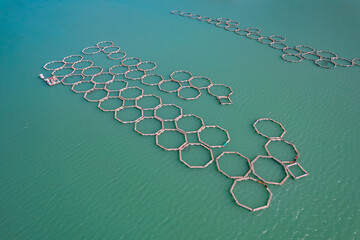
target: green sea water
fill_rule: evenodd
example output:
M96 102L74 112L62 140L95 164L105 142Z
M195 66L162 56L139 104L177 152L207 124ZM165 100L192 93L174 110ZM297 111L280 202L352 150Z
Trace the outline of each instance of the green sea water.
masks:
M170 10L179 9L215 18L227 17L240 22L242 26L260 27L263 35L277 34L287 37L287 45L305 44L317 49L333 51L341 57L350 58L360 57L360 2L347 0L291 1L279 0L203 1L176 0L98 1L2 1L0 5L0 240L27 239L226 239L360 239L359 145L360 135L360 67L323 69L308 61L296 64L283 61L279 50L199 21L169 14ZM158 63L157 73L167 76L173 71L184 69L196 75L210 77L213 82L230 85L233 90L232 105L220 106L215 99L204 92L200 98L194 101L181 100L174 95L161 92L154 87L144 87L145 93L160 95L164 103L174 103L182 107L184 114L192 113L202 117L206 125L218 125L228 130L231 140L222 151L237 151L251 159L266 153L264 146L266 139L258 135L251 126L257 118L269 117L281 122L286 128L285 140L294 142L300 153L299 163L311 174L307 177L296 181L289 179L283 186L269 186L274 195L269 209L253 213L236 205L229 192L233 181L218 172L214 163L205 169L189 169L179 161L178 152L168 152L156 146L154 137L143 137L135 132L132 125L121 124L109 113L101 112L94 103L89 103L65 86L48 87L38 76L46 62L81 53L81 49L104 40L111 40L129 55ZM95 57L96 63L107 66L106 56ZM214 150L215 158L222 150Z

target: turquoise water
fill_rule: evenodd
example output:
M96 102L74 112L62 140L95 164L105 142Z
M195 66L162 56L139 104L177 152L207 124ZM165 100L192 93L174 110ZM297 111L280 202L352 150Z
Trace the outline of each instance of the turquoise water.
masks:
M169 14L169 10L178 9L213 17L229 17L245 26L259 27L264 35L278 34L286 37L289 45L306 44L318 49L333 51L346 58L359 57L360 21L360 5L358 1L254 1L157 1L0 1L0 80L1 84L0 119L0 239L359 239L359 167L360 113L359 109L360 67L346 68L322 69L307 61L295 65L281 60L279 51L205 23ZM176 70L182 69L211 78L214 83L223 83L231 86L234 92L232 96L233 105L222 106L212 97L206 94L194 101L185 101L150 87L145 92L160 95L165 103L174 103L182 107L184 112L200 115L208 125L219 125L228 130L232 139L223 151L238 151L250 159L266 153L264 147L266 139L256 134L251 125L257 118L270 117L282 123L287 130L284 138L295 143L300 153L299 162L311 175L298 181L289 180L282 186L269 186L274 195L269 209L252 213L236 205L229 192L232 182L217 171L214 163L205 169L190 169L178 161L178 152L167 152L156 146L154 137L143 137L133 131L133 126L121 124L114 120L111 113L104 113L65 86L48 87L38 76L44 63L72 54L78 54L82 48L103 40L112 40L131 56L158 62L157 72L165 76ZM105 57L96 60L106 65ZM215 156L221 153L216 149Z

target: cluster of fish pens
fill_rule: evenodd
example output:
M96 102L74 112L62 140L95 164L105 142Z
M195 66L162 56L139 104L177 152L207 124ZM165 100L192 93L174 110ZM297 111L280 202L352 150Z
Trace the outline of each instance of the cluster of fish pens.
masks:
M253 125L256 132L260 135L270 140L265 144L265 149L268 154L267 156L259 155L251 161L246 157L238 152L222 152L216 159L216 165L218 170L228 178L235 179L230 189L230 192L234 199L237 204L242 207L254 212L263 209L268 208L270 204L273 194L267 185L283 185L289 177L289 173L295 180L309 175L306 171L297 161L299 157L299 153L297 149L294 144L283 139L283 137L286 131L282 124L272 119L268 118L263 118L257 120ZM264 187L268 195L267 199L265 204L261 206L253 207L244 204L239 201L234 190L237 184L246 181L251 181L259 184ZM264 176L256 171L255 163L261 159L272 161L280 167L284 173L282 179L275 181L270 179ZM282 161L278 159L272 155L269 149L269 144L276 141L281 141L288 145L290 145L296 155L292 160L288 161ZM222 158L227 155L231 155L235 157L247 165L247 168L242 169L242 173L234 175L226 170L222 170ZM281 136L268 136L257 129L257 123L268 121L278 125L282 129ZM250 176L251 173L256 178ZM297 172L293 171L297 168Z
M109 70L109 74L126 76L125 77L130 80L141 80L142 85L157 86L159 90L169 93L176 93L179 98L187 100L194 100L200 97L202 94L201 90L206 89L209 94L217 98L220 104L224 105L228 104L232 104L230 97L233 92L230 86L222 84L214 84L210 78L199 76L194 76L191 72L183 70L173 71L167 80L162 75L156 74L149 74L150 71L156 69L157 65L155 62L149 61L141 61L141 59L134 57L130 57L126 58L126 52L120 50L120 47L114 45L113 41L103 41L96 44L98 45L88 47L82 50L82 54L89 55L96 54L102 51L103 53L107 54L107 57L112 60L121 60L120 64L112 66ZM222 89L222 93L215 93ZM89 68L96 68L91 65Z
M121 75L130 80L141 80L142 85L157 86L159 90L169 93L176 93L179 98L186 100L195 100L203 94L201 90L206 89L209 94L215 97L221 105L233 104L230 98L233 92L230 86L222 84L214 84L210 78L201 76L194 76L191 72L183 70L174 71L170 74L169 79L165 79L162 75L148 73L157 67L157 63L150 61L141 61L141 59L134 57L130 57L126 58L126 53L120 50L119 46L114 46L114 43L110 41L103 41L94 46L88 47L82 50L83 54L88 55L96 54L102 51L107 54L108 58L112 60L121 60L120 64L112 66L107 72L103 72L103 68L99 66L93 66L92 60L84 60L82 55L73 55L66 57L62 60L48 62L44 67L47 71L52 71L52 75L58 78L73 76L76 70L82 72L75 75L86 77L94 77L100 75L105 75L112 76L108 83L115 79L116 76ZM91 82L94 84L93 90L100 89L95 86L96 82L92 79L87 81L79 81L74 84L72 82L74 92L77 85L81 85L85 82ZM68 70L65 75L57 72L65 70ZM96 70L97 74L87 74ZM66 82L62 81L65 86L69 84ZM120 57L115 57L115 54L120 54ZM77 65L85 65L85 67L80 67ZM51 67L56 64L61 66ZM181 80L179 75L183 75Z
M360 58L349 59L343 58L332 52L323 50L316 50L310 46L302 45L291 47L284 43L286 40L285 36L273 35L266 37L260 34L261 29L253 27L241 28L239 27L240 23L229 18L223 17L215 19L212 19L208 17L177 10L173 10L170 14L186 17L208 23L239 35L245 36L250 39L257 40L259 43L268 45L276 49L282 50L283 54L281 55L282 59L288 62L296 63L300 62L304 59L314 62L317 66L328 69L332 69L338 66L347 67L360 66Z
M120 65L112 66L108 72L103 72L103 68L94 65L93 61L84 59L83 55L70 55L62 60L49 62L44 65L44 69L51 71L51 76L60 79L62 84L71 86L71 90L77 93L84 94L84 98L90 102L96 102L101 110L105 112L113 112L115 119L124 124L134 124L134 130L142 136L154 136L156 145L167 151L179 151L179 160L189 168L205 168L214 162L221 173L235 181L230 190L231 194L238 205L252 211L268 208L273 194L266 184L281 185L288 179L290 173L295 180L309 174L296 162L299 154L294 144L286 141L282 138L286 131L281 124L271 119L259 119L254 124L255 130L261 135L269 139L265 146L268 156L258 156L252 161L237 152L223 152L215 159L213 153L213 148L223 148L231 141L227 130L217 125L205 125L202 118L193 114L183 114L183 109L175 104L164 104L161 98L154 94L144 94L144 90L136 86L129 87L129 82L139 80L146 85L151 85L157 83L146 81L147 77L155 74L148 73L156 68L156 63L147 61L143 62L138 58L125 58L126 53L109 41L103 41L94 46L86 48L82 51L85 55L90 54L96 54L102 51L112 60L121 61ZM259 207L251 207L241 203L234 192L235 185L242 181L253 181L265 187L269 195L266 205ZM281 165L287 176L280 182L271 182L255 172L254 163L261 158L268 159ZM283 162L272 156L268 149L268 144L273 141L282 141L292 146L297 155L295 159L289 162ZM233 155L239 157L239 161L246 161L248 167L242 175L234 176L222 169L221 164L224 155ZM284 131L280 137L268 137L257 130L256 124L261 121L272 121L279 124ZM188 152L194 148L198 148L209 153L209 158L195 163L184 156L184 152ZM220 144L206 138L203 134L209 130L214 130L225 138ZM168 141L163 139L169 133L174 133L179 141L174 145L169 145ZM290 171L290 167L295 165L301 168L304 174L297 176ZM196 135L197 142L188 141L188 135ZM210 94L214 85L209 78L209 83L207 87ZM180 72L191 73L184 71L175 71L170 76L172 81L176 81L173 76ZM215 95L223 105L222 98L229 98L230 94L225 96ZM191 82L195 77L191 75L188 79L179 81L188 81L191 87ZM135 71L143 73L135 77L130 74ZM191 126L183 125L189 118L192 122ZM259 179L249 176L250 172ZM120 54L120 59L114 56ZM135 60L135 62L130 64L130 60ZM116 67L122 71L115 71ZM162 79L158 83L166 81ZM146 126L150 126L151 131Z

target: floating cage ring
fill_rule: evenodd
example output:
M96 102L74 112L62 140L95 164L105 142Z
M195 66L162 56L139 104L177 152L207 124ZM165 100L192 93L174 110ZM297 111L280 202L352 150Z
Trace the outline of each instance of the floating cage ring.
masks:
M197 168L197 169L201 168L205 168L211 164L214 160L214 158L213 153L211 149L205 145L201 143L187 143L185 146L184 144L180 150L179 148L179 160L187 166L187 167L192 168ZM183 159L182 155L182 151L184 151L187 147L191 147L189 146L200 146L204 148L210 152L210 159L205 164L201 165L193 165L187 162Z
M302 52L298 49L296 48L286 47L281 50L286 54L295 55L300 55L301 53ZM298 53L291 53L287 51L292 50L298 51L296 52Z
M141 82L142 84L152 86L157 85L163 81L165 80L163 79L162 75L156 74L147 74L141 77ZM161 80L159 82L155 83L149 83L145 82L145 80L147 77L151 77L152 76L156 76L160 78Z
M201 91L197 88L193 86L183 86L177 90L177 96L182 99L187 100L194 100L200 97L201 95ZM181 95L181 90L185 90L183 89L195 89L197 91L197 95L193 97L186 97Z
M214 25L215 25L220 22L216 19L210 19L206 21L208 22L207 23Z
M259 118L261 119L257 119L254 123L253 126L256 132L260 135L271 140L276 139L282 139L286 132L286 130L282 124L281 123L270 118ZM276 124L283 130L280 136L276 137L271 137L264 134L259 131L256 125L263 121L270 121Z
M288 62L294 63L298 63L302 61L302 57L299 55L297 55L293 54L285 53L281 55L282 59ZM298 59L296 60L292 60L287 58L287 56L297 57L296 58Z
M82 52L83 54L88 55L93 55L98 53L102 50L96 46L90 46L85 48L82 50ZM92 52L88 52L88 50L92 50L95 49L97 50L93 52L91 51Z
M184 132L189 133L196 133L200 130L205 127L205 126L204 122L202 118L194 114L183 114L175 120L175 125L177 130L178 129ZM181 122L179 127L179 121L181 121L181 119L185 119L187 118L195 118L199 121L201 126L194 129L195 128L189 129L187 129L183 127L181 127Z
M94 83L90 81L80 82L82 81L78 82L72 85L72 86L71 90L76 93L86 93L86 92L95 88L95 84L93 84ZM92 88L84 90L75 90L75 88L78 84L82 84L83 83L90 83L94 85L93 86Z
M268 37L275 42L282 42L286 41L286 38L278 35L272 35Z
M56 61L51 61L47 63L43 66L44 69L48 71L53 71L61 69L65 66L66 62L65 64L64 62L59 60L54 60ZM54 64L55 63L59 63L63 65L61 67L53 68L48 67L48 65Z
M226 29L226 27L230 27L230 25L229 25L225 22L219 22L215 24L217 27ZM236 30L235 28L234 32Z
M272 155L269 150L268 147L271 142L277 141L281 141L291 146L293 149L296 155L293 160L289 161L281 161L281 163L286 164L291 164L296 162L300 155L295 145L296 144L294 144L283 139L269 139L269 141L264 145L265 149L269 156L273 156Z
M246 37L250 39L257 40L258 40L263 37L258 33L248 32L250 33L246 34Z
M122 65L128 67L135 67L136 65L141 63L141 59L140 58L132 57L127 57L129 58L124 58L121 62ZM126 61L130 61L133 60L137 61L137 63L133 64L126 64Z
M135 105L142 109L143 110L155 110L156 107L157 109L157 107L162 105L162 99L158 96L154 94L148 94L146 95L142 95L137 99L135 101ZM156 106L150 107L141 107L139 103L139 100L143 99L141 98L145 98L148 97L152 97L157 99L158 100L158 104Z
M159 89L160 90L164 92L170 93L177 92L181 87L181 83L179 81L171 79L167 80L163 80L161 81L157 84ZM178 88L173 90L167 90L162 87L162 84L165 84L169 82L174 82L178 84Z
M304 53L303 52L302 57L307 60L312 61L320 60L321 58L322 57L318 55L314 52L309 52L311 53ZM308 57L308 55L315 56L319 59L312 59Z
M145 62L140 62L136 65L137 69L147 72L145 71L151 71L157 68L157 64L155 62L151 61L143 61ZM140 66L144 64L149 64L153 65L153 67L148 69L145 69Z
M359 66L360 66L360 58L354 58L352 61L354 65Z
M58 78L63 78L69 76L71 76L75 71L75 69L71 67L62 67L62 68L54 70L51 74L54 76L56 76ZM64 75L56 75L56 72L64 69L72 69L72 72Z
M238 28L238 29L235 30L235 33L242 36L246 36L248 33L246 30Z
M136 80L142 80L140 79L144 76L146 76L146 72L144 70L136 69L132 69L127 71L124 73L124 75L127 79L135 81ZM127 75L133 72L136 72L139 71L143 72L143 75L139 77L131 77Z
M128 87L121 89L119 94L121 98L123 98L125 100L136 100L141 98L144 94L143 95L144 90L136 86L132 86L134 87ZM125 97L121 95L123 94L125 90L126 91L133 90L131 89L136 89L138 90L140 94L138 96L132 97Z
M270 46L273 48L283 50L283 49L289 47L284 43L275 41L275 42L270 43ZM281 46L278 46L279 45Z
M163 121L159 121L159 120L152 116L145 116L140 120L135 122L134 129L136 132L143 136L155 136L163 131L164 131L164 123ZM142 121L146 121L146 119L155 119L155 120L160 122L161 124L161 129L160 129L155 132L151 133L147 133L141 132L138 128L140 127L137 125L141 124Z
M172 10L170 13L174 15L180 15L182 12L183 11L177 10Z
M61 81L63 85L69 85L71 86L80 82L82 82L82 80L84 80L85 76L84 76L81 74L74 74L67 76L62 79ZM66 83L65 81L68 77L72 77L70 76L79 76L83 79L81 80L73 83Z
M316 60L315 59L315 64L319 66L320 67L328 69L333 69L335 68L337 64L331 61L331 58L330 60L321 58ZM321 62L326 62L326 64L330 64L328 63L332 64L332 66L322 65Z
M258 178L266 184L277 185L283 185L289 177L289 174L287 169L285 165L279 160L272 156L266 156L258 155L255 159L251 161L252 173ZM254 168L254 164L259 158L265 159L269 159L273 160L282 166L286 175L285 174L284 178L280 180L282 181L277 182L267 181L258 174L256 173L256 169Z
M240 23L236 21L230 20L226 22L228 25L232 26L236 26L240 25Z
M118 96L108 96L108 97L101 99L98 103L98 108L105 112L114 112L118 110L120 108L124 106L124 100L123 100ZM110 99L118 99L122 101L122 105L114 109L106 109L101 106L106 100L107 100Z
M85 92L84 97L87 101L92 102L97 102L108 99L109 95L109 92L107 91L106 90L107 94L104 98L103 96L103 98L94 100L95 99L89 99L87 95L90 94L95 91L100 89L100 90L104 88L96 88L96 83L94 87L94 88L89 90Z
M252 33L259 34L260 33L260 29L253 27L249 27L244 30L248 32L248 33Z
M72 65L72 67L76 70L82 70L86 68L92 67L94 63L90 60L79 60L81 61L74 62ZM76 65L81 63L85 63L83 62L88 62L90 65L89 66L77 68Z
M194 76L196 77L191 77L189 80L190 87L191 86L193 86L197 88L198 89L206 89L212 86L213 84L210 78L205 77L201 76ZM192 81L196 81L198 79L203 79L209 83L205 86L195 86L195 83L192 83Z
M218 98L221 97L230 97L233 93L233 91L231 87L223 84L212 84L211 86L207 87L208 92L209 94ZM229 89L230 93L227 95L222 95L224 96L219 95L219 96L211 92L211 88L213 87L217 87L215 86L221 86L226 88Z
M92 76L90 81L91 81L96 84L105 84L103 85L110 83L114 81L116 75L113 74L109 72L102 72L101 74ZM101 76L99 75L106 76L104 75L108 75L112 78L111 79L107 81L102 81L104 82L100 81L98 83L95 79L95 78Z
M186 17L190 17L192 14L193 13L187 12L182 12L178 15Z
M142 120L144 117L143 111L139 108L136 106L124 106L117 108L115 111L115 116L114 114L115 119L122 123L127 124L131 123L135 123ZM122 110L124 110L125 109L137 109L141 111L141 116L134 120L128 120L130 121L123 120L118 117L118 113Z
M321 50L317 50L319 51L316 51L317 56L318 55L323 59L329 59L337 57L337 54L334 53L329 51ZM327 54L332 55L331 57L325 56L321 54Z
M127 88L128 86L128 82L124 80L120 79L115 79L108 81L106 84L104 89L107 91L112 92L120 92L122 90ZM122 82L126 85L123 88L114 90L109 89L109 84L110 84L115 82Z
M120 60L124 59L127 55L126 52L120 50L118 51L112 52L107 55L108 58L112 60ZM111 56L114 54L118 54L116 53L122 53L123 55L123 56L116 58Z
M216 159L216 165L219 172L220 172L229 178L234 179L242 178L246 178L252 171L252 166L249 159L238 152L222 152ZM246 160L247 164L248 164L249 170L244 173L246 174L239 176L232 176L232 175L227 173L223 170L221 169L220 164L220 159L225 155L231 155L229 154L234 154Z
M106 47L114 46L114 43L111 41L103 41L99 42L95 45L101 50ZM111 44L103 47L102 45L101 47L102 43L103 44Z
M187 143L187 137L186 133L183 132L176 129L162 129L162 130L158 132L155 136L156 136L156 145L167 151L177 151L183 148ZM159 136L165 132L177 132L183 135L184 137L184 143L180 145L181 146L175 148L171 147L168 148L163 146L159 143Z
M103 68L99 66L92 66L90 67L84 68L81 73L82 74L85 76L89 77L93 77L99 75L103 73ZM85 74L84 72L90 69L93 69L96 68L100 69L100 72L98 73L93 74L89 75Z
M66 64L73 64L82 60L83 60L83 56L79 55L70 55L66 57L64 57L62 61ZM69 61L67 60L72 58L80 58L80 59L73 61Z
M101 50L103 53L108 54L119 52L121 50L119 46L105 46L107 47L103 47ZM107 51L105 50L109 48L115 48L118 50L111 51Z
M312 47L304 45L299 45L295 46L295 48L296 49L302 53L303 54L311 53L315 52L315 48L314 50ZM307 49L308 50L303 50L305 49L303 48ZM302 47L303 49L301 49Z
M128 71L131 69L127 66L121 65L115 65L109 68L109 73L116 75L123 75ZM113 69L118 67L123 67L127 68L127 70L120 73L116 73L112 72Z
M190 80L193 76L191 72L184 70L178 70L176 71L175 71L170 74L170 78L173 80L180 82L185 82ZM189 79L183 80L178 80L174 79L174 74L178 74L179 73L183 73L188 74L190 75Z
M286 167L291 176L296 180L301 178L304 177L308 176L310 174L297 162L295 162L295 163L287 165ZM298 166L301 170L302 172L303 170L303 174L298 176L297 176L291 171L290 167L292 167L293 166Z
M231 21L231 19L226 17L221 17L216 20L222 23L225 23L229 21Z
M197 20L202 16L198 14L193 14L190 16L188 17L192 19L197 19Z
M231 139L227 130L217 125L208 125L210 126L205 126L199 129L199 131L197 131L198 138L200 142L211 148L220 148L224 147L229 143ZM223 144L219 145L210 145L205 142L201 140L201 136L200 135L203 130L207 129L208 128L216 128L222 130L224 132L225 132L227 139Z
M273 194L264 182L260 181L250 177L245 177L247 178L241 178L235 179L233 184L230 189L230 192L237 205L238 205L248 210L253 212L268 208L270 205L270 204ZM237 183L242 181L246 181L248 180L253 181L257 183L262 184L265 188L269 195L266 204L260 207L254 208L252 208L246 205L239 202L234 192L234 189Z
M206 21L211 20L211 18L205 16L200 16L202 17L198 18L199 21L208 22Z
M229 25L225 27L225 30L232 32L236 32L239 28L234 25Z
M354 66L354 62L351 60L343 58L337 57L333 58L331 58L330 61L337 66L346 67L350 67ZM349 63L348 64L338 63L334 61L339 60Z
M154 108L154 114L155 118L156 118L164 122L171 121L176 121L183 116L183 112L181 107L180 107L175 104L161 104ZM169 107L169 106L173 107L177 109L179 113L175 116L170 118L171 117L165 117L159 116L159 112L158 112L160 108L165 107ZM180 130L178 130L182 132L184 131Z
M271 43L276 42L274 40L269 37L262 37L256 40L259 41L257 42L264 44L270 45ZM270 42L264 42L264 40L268 40Z

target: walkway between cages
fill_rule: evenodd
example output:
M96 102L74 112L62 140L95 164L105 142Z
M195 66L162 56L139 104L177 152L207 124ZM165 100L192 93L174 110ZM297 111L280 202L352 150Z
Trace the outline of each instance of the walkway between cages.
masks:
M81 55L70 55L61 60L52 61L44 65L45 70L51 71L52 78L56 78L64 85L70 85L73 92L84 94L84 98L90 102L96 102L101 110L107 112L114 112L115 119L124 124L134 124L134 130L142 136L155 136L156 145L167 151L178 151L180 161L190 168L205 168L215 161L219 172L235 181L230 190L231 194L238 205L252 211L257 211L269 207L272 195L267 185L281 185L289 178L289 173L295 180L308 175L304 168L297 161L299 154L294 144L284 140L285 128L279 123L271 119L259 119L253 124L257 133L269 139L265 146L268 156L258 156L252 161L237 152L222 152L215 160L213 154L213 148L224 148L230 141L230 136L227 130L217 125L205 125L202 118L193 114L183 114L183 109L175 104L165 104L160 97L154 94L144 94L144 90L136 86L129 87L128 82L139 80L145 85L155 85L145 81L146 77L151 75L162 76L155 74L147 74L156 68L156 63L148 61L143 62L138 58L131 57L125 58L126 53L109 41L102 41L93 46L83 49L82 53L86 55L91 54L105 53L112 60L121 60L121 65L115 65L109 69L109 72L103 72L103 67L95 66L93 61L87 60ZM248 180L253 181L264 186L269 195L266 205L259 207L248 206L241 203L234 192L235 185ZM255 171L254 163L262 159L267 159L281 166L286 176L278 183L265 178ZM295 160L287 161L282 161L272 156L268 149L268 144L275 141L280 141L292 146L296 154ZM247 161L247 170L242 174L234 176L221 169L220 161L224 155L232 155L239 157L239 161ZM279 136L270 137L260 132L255 125L262 121L270 121L281 126L283 133ZM188 82L192 86L191 80L196 79L190 72L181 70L173 72L168 80L161 79L156 85L161 89L161 82L167 81ZM194 164L184 157L184 153L188 152L197 147L209 153L209 158L199 164ZM175 134L181 139L181 143L175 146L169 146L160 139L167 134ZM215 86L209 78L200 77L208 80L209 85L205 87L211 95L216 96L221 105L224 98L230 101L231 89L229 94L222 96L216 95L211 92L211 87ZM205 133L212 130L224 137L224 141L215 143L206 138ZM186 128L180 123L186 119L192 119L199 124ZM156 129L150 132L140 129L142 125L151 122L151 126L158 125ZM185 80L176 80L176 74L185 73L190 77ZM134 77L128 75L135 71L142 71L145 75ZM295 167L301 170L303 174L297 175L289 169ZM188 137L194 134L198 142L189 142ZM111 107L105 107L110 100L118 102ZM99 76L108 77L107 81L98 81ZM170 116L163 115L171 110L177 113ZM127 81L115 78L120 75L124 76ZM114 54L121 54L121 58L115 58ZM114 68L120 68L123 72L117 72ZM150 105L145 103L149 100L154 103ZM131 119L126 115L132 115ZM168 127L169 123L174 127ZM146 64L151 66L146 68ZM90 72L95 70L95 74ZM250 177L251 173L255 177Z

